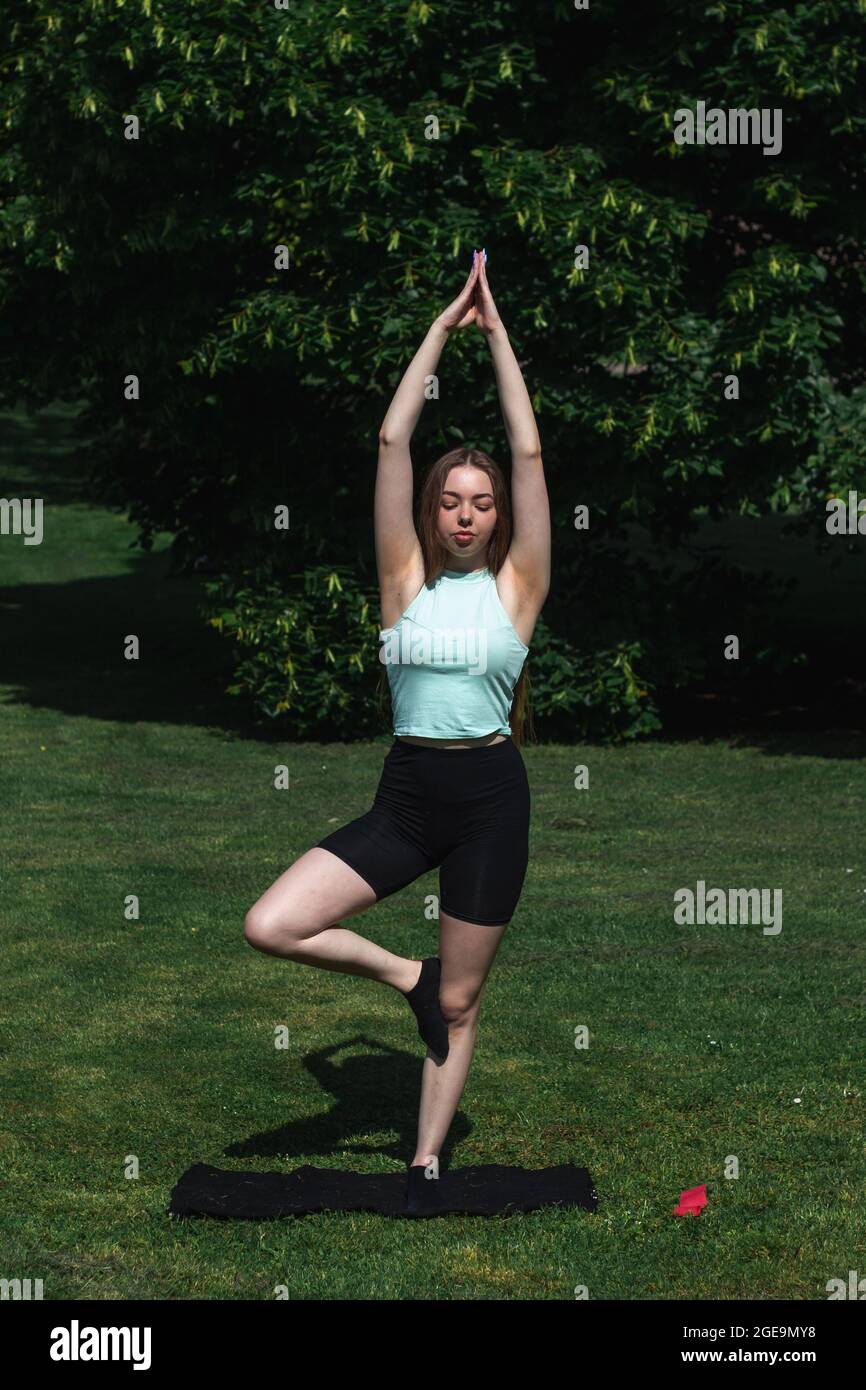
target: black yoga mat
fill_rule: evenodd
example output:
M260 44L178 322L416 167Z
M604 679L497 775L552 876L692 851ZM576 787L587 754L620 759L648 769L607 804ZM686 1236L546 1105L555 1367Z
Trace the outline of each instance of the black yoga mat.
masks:
M372 1210L388 1216L428 1216L451 1213L491 1215L508 1211L529 1211L552 1204L596 1210L597 1197L587 1169L565 1164L537 1171L500 1165L483 1165L441 1172L438 1179L424 1180L421 1209L411 1214L407 1209L407 1176L405 1172L382 1174L333 1170L304 1165L289 1173L222 1170L200 1162L187 1170L172 1190L168 1213L178 1216L205 1215L227 1218L265 1219L321 1211Z

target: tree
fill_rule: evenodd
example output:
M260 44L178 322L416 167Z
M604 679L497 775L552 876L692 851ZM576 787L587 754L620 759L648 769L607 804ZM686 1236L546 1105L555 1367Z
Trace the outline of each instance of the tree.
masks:
M812 516L863 476L864 27L865 4L671 3L656 11L626 0L581 9L548 1L292 0L284 5L143 0L141 6L8 0L0 250L3 400L86 399L80 427L94 458L93 487L100 498L130 507L145 546L159 527L175 532L177 563L233 573L255 563L278 575L335 559L372 578L371 499L377 428L397 378L432 317L453 296L477 244L488 247L490 279L535 399L554 507L559 629L576 638L575 612L602 613L582 644L641 638L651 651L658 622L637 600L645 588L620 548L626 522L646 525L661 556L678 547L701 507L718 516L797 504ZM501 457L504 440L484 343L467 333L443 356L438 400L427 403L416 443L419 462L465 438ZM706 106L782 111L782 150L769 156L759 144L677 144L676 112ZM575 533L571 519L577 504L590 507L590 529ZM272 530L277 504L291 508L289 535ZM128 373L140 380L140 400L123 399Z

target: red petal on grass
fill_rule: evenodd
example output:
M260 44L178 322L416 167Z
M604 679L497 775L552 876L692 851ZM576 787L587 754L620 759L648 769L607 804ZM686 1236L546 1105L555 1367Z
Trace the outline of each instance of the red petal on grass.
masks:
M678 1206L674 1210L674 1215L683 1216L690 1214L698 1215L707 1204L706 1185L702 1184L681 1192Z

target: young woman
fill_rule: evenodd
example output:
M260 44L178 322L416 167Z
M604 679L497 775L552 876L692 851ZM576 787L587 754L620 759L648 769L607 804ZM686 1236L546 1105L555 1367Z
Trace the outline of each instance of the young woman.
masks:
M526 386L488 285L483 253L475 253L471 272L459 296L434 322L397 389L380 431L374 511L376 553L386 648L381 652L391 687L395 737L385 762L370 811L330 834L288 868L246 914L245 937L254 947L301 963L378 980L407 996L429 1049L423 1068L417 1148L409 1171L410 1191L429 1163L431 1175L462 1094L475 1044L482 989L523 886L528 854L529 792L525 768L509 722L515 690L550 582L550 519L539 437ZM490 348L512 460L511 499L500 467L479 450L455 449L432 465L419 504L420 540L413 523L413 474L409 443L424 402L426 378L433 375L448 337L474 323ZM402 958L340 925L341 919L364 911L436 866L440 869L439 956L420 961Z

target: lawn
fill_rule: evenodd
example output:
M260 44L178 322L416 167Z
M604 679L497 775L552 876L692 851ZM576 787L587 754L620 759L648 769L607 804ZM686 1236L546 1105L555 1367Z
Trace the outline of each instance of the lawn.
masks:
M531 861L521 902L488 981L474 1064L441 1165L495 1162L536 1167L572 1162L589 1169L599 1195L598 1212L552 1209L491 1219L451 1217L416 1222L337 1212L263 1223L169 1219L169 1190L191 1163L288 1172L304 1163L371 1171L400 1171L411 1156L423 1048L407 1005L385 986L260 955L244 942L243 915L272 879L328 830L369 808L388 738L354 745L298 744L254 733L219 684L227 653L196 613L197 580L168 577L167 535L149 556L130 549L131 525L86 497L84 460L69 450L66 408L31 421L15 413L0 418L4 495L45 498L43 544L0 536L3 655L0 684L3 983L0 1250L4 1277L43 1278L46 1299L270 1299L281 1284L293 1299L572 1299L579 1284L595 1299L825 1299L827 1281L864 1268L864 790L862 741L842 734L770 743L670 740L622 748L546 744L525 749L533 806ZM701 880L709 887L783 889L783 931L767 936L760 925L675 925L674 893ZM436 929L423 912L435 872L350 922L353 928L405 956L432 954ZM706 1182L709 1202L699 1218L672 1215L680 1192ZM123 660L124 637L141 636L141 660ZM290 789L274 790L274 767L289 766ZM589 790L574 789L576 765L589 766ZM574 1047L579 1025L589 1028L589 1048Z

